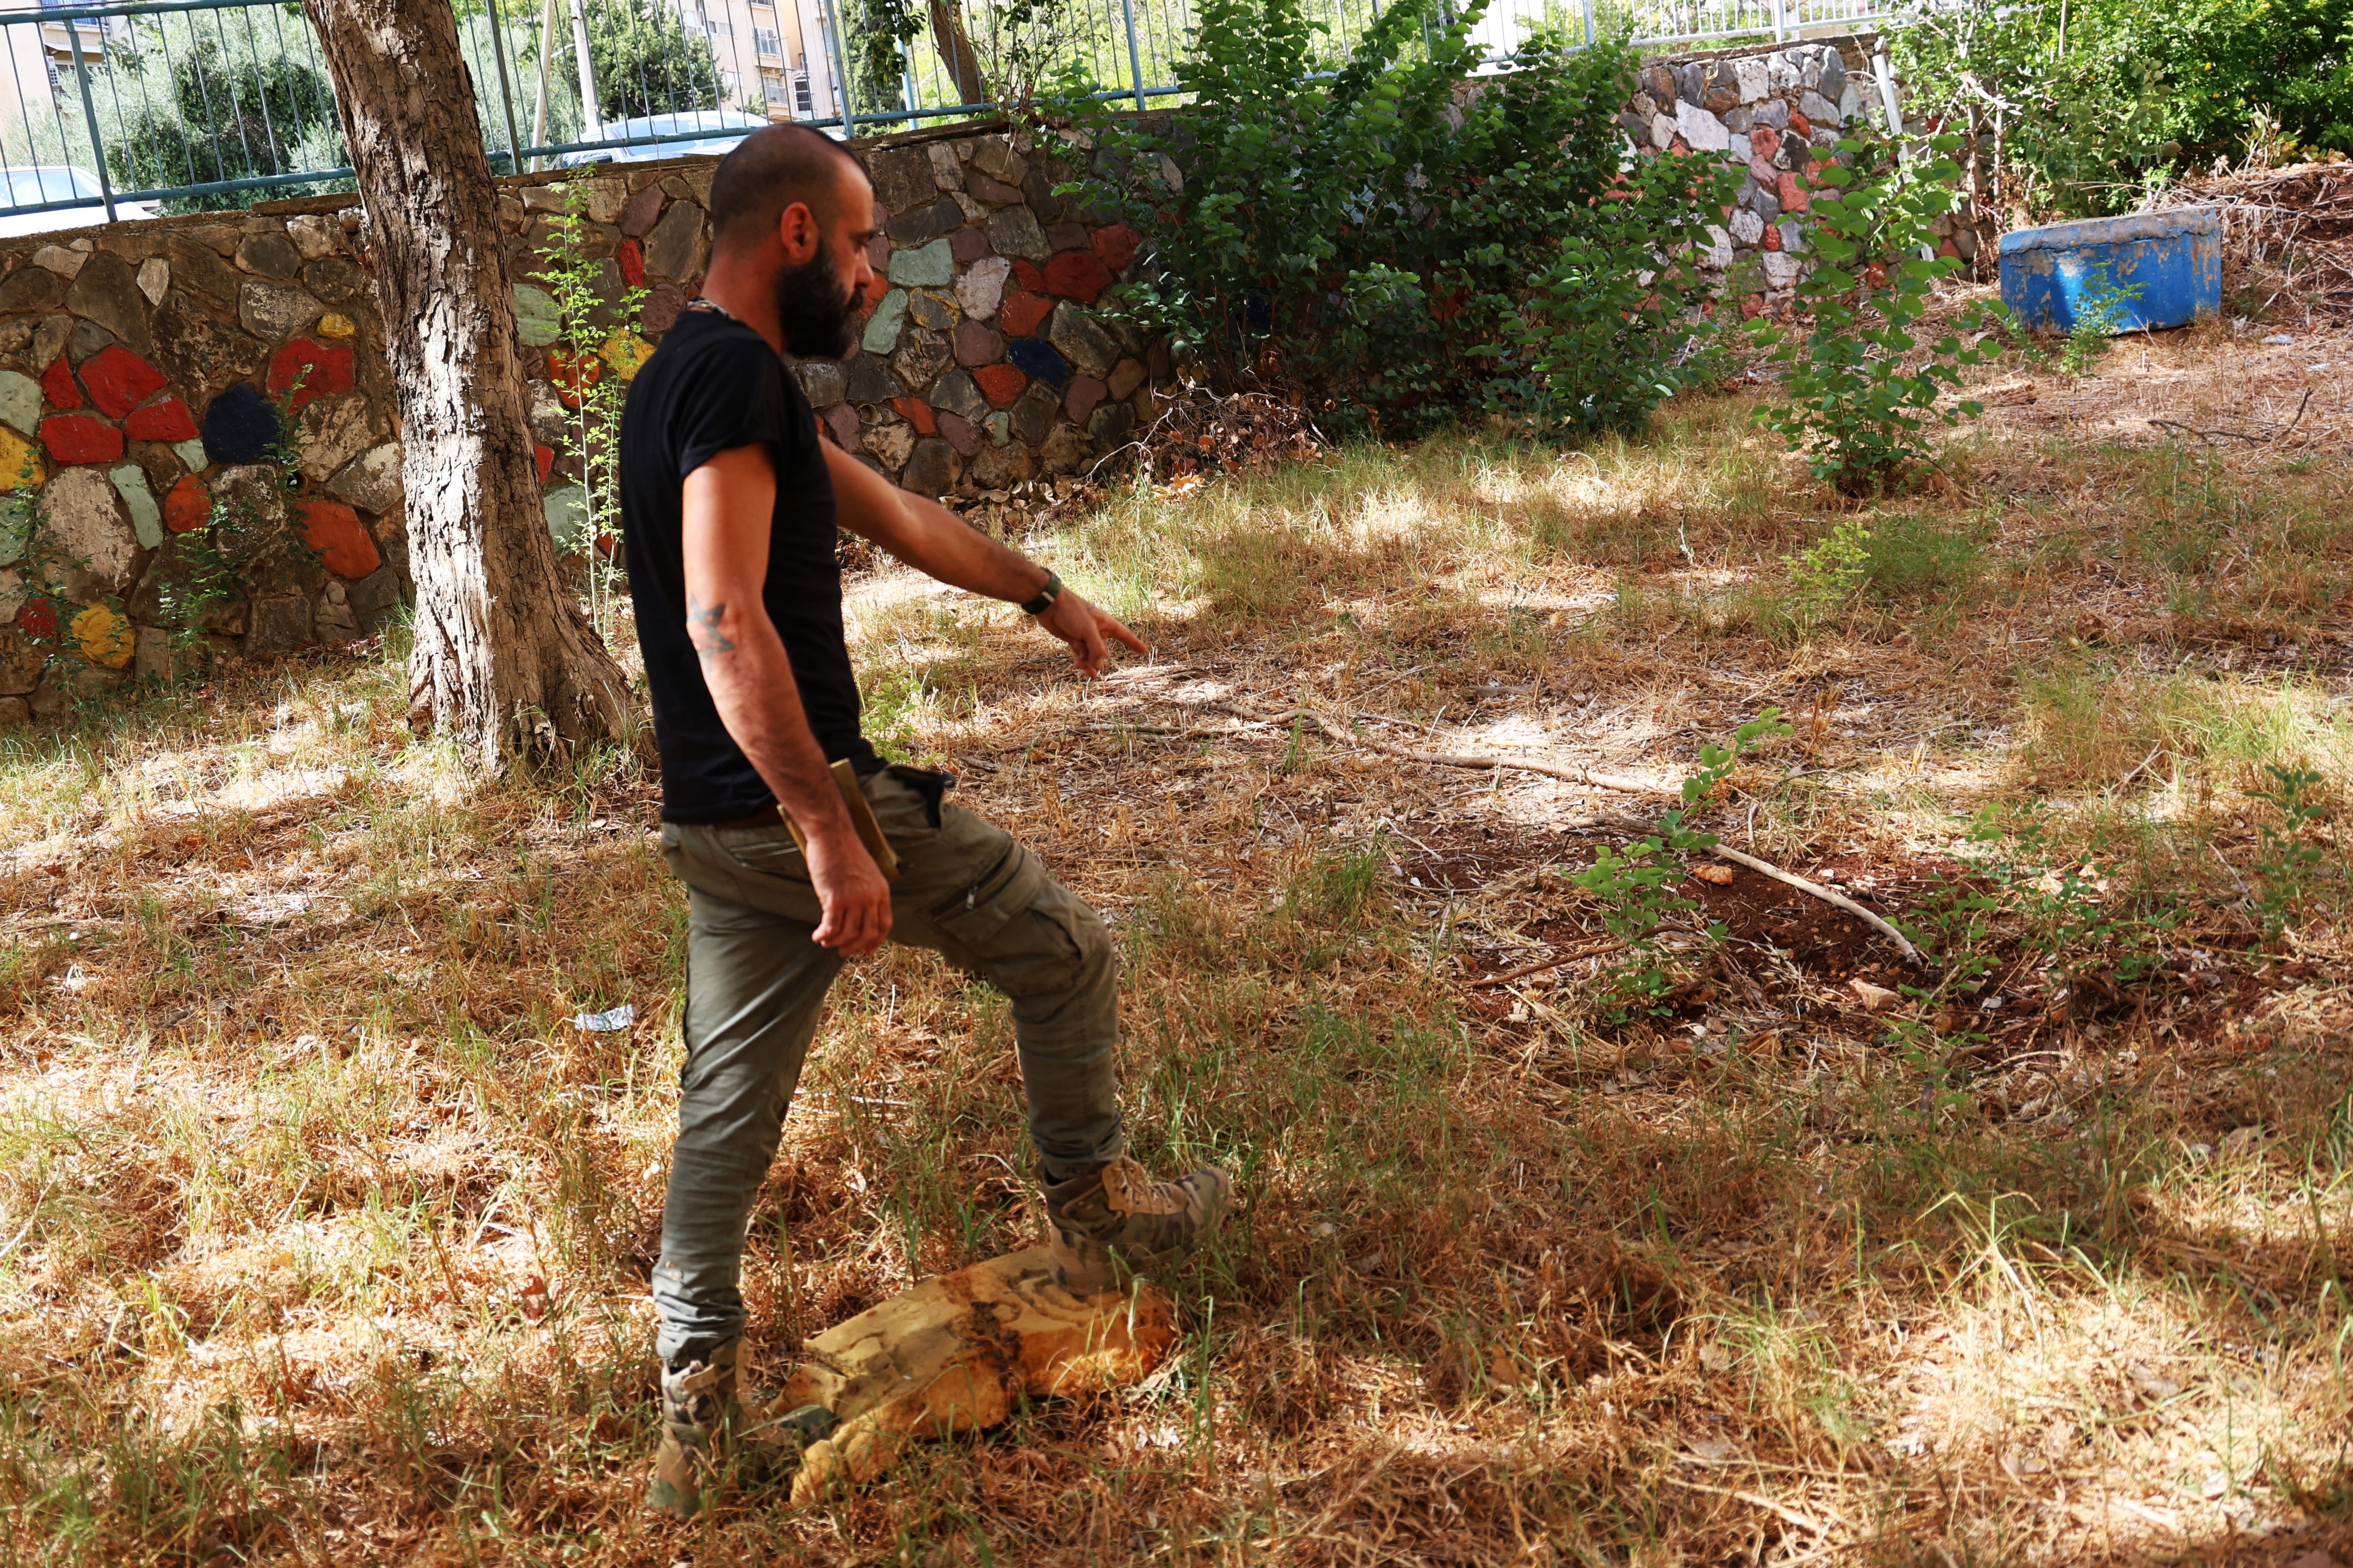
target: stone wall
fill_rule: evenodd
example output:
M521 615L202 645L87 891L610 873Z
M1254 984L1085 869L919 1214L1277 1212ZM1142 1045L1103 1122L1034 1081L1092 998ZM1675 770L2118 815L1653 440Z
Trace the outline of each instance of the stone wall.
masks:
M249 212L115 225L0 243L0 722L19 721L140 675L164 677L209 657L269 655L368 635L407 592L399 445L361 211L348 196L269 204ZM871 259L891 286L849 360L794 366L830 437L899 482L926 494L972 497L1085 465L1125 437L1169 371L1166 358L1088 310L1134 258L1135 237L1068 207L1025 135L980 123L853 143L872 175L882 228ZM630 376L697 285L710 252L708 196L715 159L604 165L585 173L583 258L599 269L605 299L646 289L638 321L601 320L598 352L567 360L543 268L557 258L552 222L573 199L552 174L501 182L519 341L551 530L574 540L583 505L576 404L582 383Z
M1741 169L1739 194L1723 224L1712 226L1708 266L1730 273L1749 315L1787 305L1804 268L1800 216L1809 209L1809 165L1831 158L1843 136L1885 134L1884 114L1867 40L1847 38L1682 55L1646 62L1621 124L1640 153L1717 153ZM1979 247L1979 236L1958 217L1946 217L1936 224L1945 253L1972 262Z

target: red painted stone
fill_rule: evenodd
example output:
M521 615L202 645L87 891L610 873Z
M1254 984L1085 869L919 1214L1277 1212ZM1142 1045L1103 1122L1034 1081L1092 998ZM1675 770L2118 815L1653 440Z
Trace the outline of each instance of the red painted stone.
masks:
M1054 256L1046 266L1045 278L1048 288L1053 293L1085 303L1092 304L1114 279L1103 259L1092 249L1064 251Z
M1782 249L1782 244L1778 226L1767 225L1764 229L1759 245L1764 251L1777 252Z
M369 575L383 564L376 546L353 507L322 498L313 498L298 502L304 542L322 556L322 563L339 577L353 581Z
M172 533L185 533L204 526L209 521L212 503L207 489L195 475L185 475L167 494L162 508L166 527Z
M41 420L38 436L52 457L63 464L110 462L121 457L124 449L123 432L86 415L58 415Z
M1092 248L1113 275L1122 272L1133 260L1138 249L1138 236L1124 224L1113 224L1095 230L1092 237Z
M45 597L29 600L21 607L14 620L18 629L34 637L44 638L56 637L58 629L58 617L55 605Z
M1740 304L1741 313L1744 319L1754 319L1762 314L1765 309L1763 298L1758 295L1747 295L1741 298Z
M167 385L167 377L147 361L119 344L110 345L81 365L80 377L93 403L111 418L121 419L142 402Z
M1036 265L1027 260L1016 258L1012 263L1014 279L1022 289L1033 293L1042 293L1046 291L1046 285L1043 274Z
M170 397L131 413L125 423L125 431L132 439L168 442L179 442L195 438L199 433L190 412L178 397Z
M625 238L617 249L618 266L626 284L633 288L644 286L646 275L642 249L636 238Z
M1798 137L1810 140L1812 129L1809 118L1801 112L1793 110L1789 118L1789 128Z
M1780 148L1781 132L1770 125L1756 125L1749 132L1751 151L1756 157L1770 161Z
M317 397L348 393L353 385L355 367L353 350L344 345L325 346L307 337L289 341L270 359L268 374L268 389L272 397L286 397L291 409L299 410Z
M1874 260L1864 268L1864 278L1867 284L1873 289L1884 289L1888 286L1889 277L1884 262Z
M61 409L79 408L84 401L68 361L61 353L40 377L45 400L50 406Z
M1787 213L1799 213L1809 211L1810 197L1803 183L1795 173L1784 171L1780 174L1778 183L1778 194L1782 209Z
M1007 336L1026 336L1034 332L1054 308L1054 300L1021 290L1009 290L1003 296L998 311L998 325Z
M1959 252L1952 240L1947 238L1938 246L1937 254L1940 258L1948 258L1960 260Z
M533 454L537 479L543 486L553 464L554 455L553 449L543 445L533 445Z
M1029 381L1026 374L1013 364L1001 363L979 367L970 373L993 408L1008 407L1020 395Z
M930 436L937 433L932 407L920 399L909 395L892 399L892 406L923 436Z

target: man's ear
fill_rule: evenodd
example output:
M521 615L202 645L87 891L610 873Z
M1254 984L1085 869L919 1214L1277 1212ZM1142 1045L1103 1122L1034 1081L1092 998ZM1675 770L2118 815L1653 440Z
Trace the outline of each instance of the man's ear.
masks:
M815 215L805 202L793 202L786 205L778 217L778 234L786 262L793 265L804 264L817 253L821 238L821 231Z

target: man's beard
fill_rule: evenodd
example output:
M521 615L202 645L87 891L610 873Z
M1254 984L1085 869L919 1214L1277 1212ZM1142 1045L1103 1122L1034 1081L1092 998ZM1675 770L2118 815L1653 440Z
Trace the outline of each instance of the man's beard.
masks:
M775 293L778 320L786 346L797 357L840 359L849 353L855 341L852 326L858 311L859 290L839 280L828 243L820 237L816 254L806 263L784 266L776 276Z

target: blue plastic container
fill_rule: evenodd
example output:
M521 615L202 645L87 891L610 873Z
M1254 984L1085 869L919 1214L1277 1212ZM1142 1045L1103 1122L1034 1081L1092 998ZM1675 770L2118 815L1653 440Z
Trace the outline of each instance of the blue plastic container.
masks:
M2140 286L2137 297L2116 305L2116 331L2179 327L2221 311L2221 214L2214 206L2197 206L2116 217L2086 220L2008 233L2000 241L2000 279L2002 300L2031 327L2072 331L2081 301L2106 287Z

